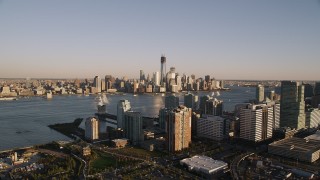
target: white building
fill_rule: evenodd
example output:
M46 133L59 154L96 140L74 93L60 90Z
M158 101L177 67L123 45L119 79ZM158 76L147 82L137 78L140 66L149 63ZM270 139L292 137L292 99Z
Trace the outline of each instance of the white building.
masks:
M96 89L96 90L98 93L101 92L102 88L101 87L101 78L99 76L95 76L94 81L94 86Z
M160 86L160 72L155 72L153 75L153 82L154 82L156 86Z
M229 134L229 129L230 131L228 120L225 119L219 116L217 116L207 115L197 121L197 134L199 137L203 137L208 138L213 140L217 140L219 141L223 140L226 134Z
M92 141L93 140L99 139L99 131L98 120L94 117L89 117L91 118L87 118L85 122L85 138Z
M268 106L264 104L256 105L249 104L244 108L240 110L240 138L243 139L250 141L257 142L262 141L268 139L272 137L273 125L274 117L273 108L272 106Z
M191 171L195 171L199 173L202 173L207 175L211 175L228 168L228 164L222 161L215 160L209 157L197 155L190 158L187 158L180 161L180 164L188 166L188 170Z
M121 129L124 127L124 113L131 110L131 106L129 101L127 100L121 100L118 102L117 109L117 122L118 128L122 128Z
M256 100L259 102L261 102L265 99L264 94L264 86L260 84L256 87Z
M178 91L181 91L182 89L182 83L181 76L177 75L179 76L176 76L176 83Z
M311 128L315 128L319 126L320 124L320 109L308 109L306 112L306 122L305 126Z
M273 105L274 109L273 108L274 114L274 129L280 128L280 105L281 104L277 103Z

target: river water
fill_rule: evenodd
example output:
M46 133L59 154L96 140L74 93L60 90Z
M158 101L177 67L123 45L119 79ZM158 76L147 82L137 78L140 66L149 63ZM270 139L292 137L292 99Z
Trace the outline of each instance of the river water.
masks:
M46 143L56 140L68 140L68 138L53 130L47 127L50 124L71 122L77 118L86 118L94 115L97 110L97 103L95 95L86 96L80 95L68 95L64 96L55 96L50 100L40 97L19 98L17 101L0 101L0 150L4 150L14 148ZM132 109L141 112L143 116L153 117L157 117L160 108L164 106L164 99L165 97L160 94L146 94L134 96L132 94L114 95L107 94L108 101L107 108L107 113L116 114L116 107L119 100L126 99L130 101ZM235 105L255 98L255 88L247 87L230 87L232 91L221 91L220 96L216 97L224 101L224 110L229 111L233 111ZM198 92L198 96L207 95L212 95L212 92ZM180 104L183 104L183 93L178 94L180 98Z

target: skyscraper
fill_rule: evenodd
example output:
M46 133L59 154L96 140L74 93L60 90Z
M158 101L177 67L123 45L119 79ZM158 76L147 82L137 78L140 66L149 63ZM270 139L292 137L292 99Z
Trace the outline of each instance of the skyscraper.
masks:
M280 128L280 103L275 103L273 106L274 119L273 128L275 129Z
M105 90L108 91L108 90L114 88L112 86L114 79L111 75L106 75L105 78Z
M173 94L170 95L165 97L165 108L170 109L170 110L178 107L179 105L179 97L177 97Z
M97 93L101 92L101 78L99 76L95 76L94 81L94 87L96 88L96 92L99 92Z
M145 81L145 75L143 71L144 70L140 70L140 82Z
M184 105L188 108L193 108L191 109L196 110L198 105L198 97L199 96L195 95L188 93L189 94L185 94L184 99Z
M250 141L257 142L262 141L268 139L272 137L273 125L274 118L273 107L268 106L264 104L256 105L249 104L247 107L240 110L240 138L243 139Z
M161 77L160 76L160 72L155 72L153 75L153 80L155 85L158 86L160 85L160 81Z
M214 99L210 99L206 101L205 105L205 109L204 114L212 115L217 116L221 116L223 113L223 101L219 100L215 98Z
M315 96L314 95L314 87L310 84L303 84L304 86L305 91L304 92L304 98L309 97Z
M131 110L131 106L129 101L127 100L121 100L118 102L117 109L117 124L118 128L119 128L123 129L124 127L124 113Z
M171 111L169 114L168 122L166 123L167 137L166 139L167 143L168 151L171 152L179 151L189 147L189 146L191 142L191 121L192 111L191 109L184 106L179 106L179 107Z
M264 86L260 84L256 87L256 99L258 102L262 102L264 99Z
M159 111L159 125L160 129L165 130L166 126L167 119L169 118L169 114L170 110L166 108L161 108Z
M211 80L211 79L210 75L206 75L205 78L205 80L208 84Z
M124 113L124 125L123 127L125 138L129 139L132 143L132 144L136 145L144 141L144 134L142 129L143 123L142 117L140 112L128 111Z
M212 97L208 95L200 97L200 103L199 108L201 111L201 113L205 113L206 105L206 101L212 99Z
M161 69L160 74L161 72L160 82L161 86L164 86L165 81L166 82L165 78L166 70L166 58L163 54L161 57Z
M314 91L314 95L320 95L320 82L316 82L315 85Z
M288 81L282 81L281 84L281 96L280 117L280 126L283 127L287 127L294 128L298 129L305 128L305 112L304 91L304 86L299 84L298 82Z
M197 134L199 137L203 137L211 139L220 141L224 139L225 137L229 135L229 130L230 130L229 126L230 126L229 120L227 120L219 116L218 116L207 115L202 118L200 118L197 122Z
M92 141L98 139L99 139L99 131L98 120L94 117L89 117L91 118L87 118L85 122L85 138Z
M320 124L320 110L319 108L313 109L315 108L311 108L306 111L306 127L311 128L317 128Z

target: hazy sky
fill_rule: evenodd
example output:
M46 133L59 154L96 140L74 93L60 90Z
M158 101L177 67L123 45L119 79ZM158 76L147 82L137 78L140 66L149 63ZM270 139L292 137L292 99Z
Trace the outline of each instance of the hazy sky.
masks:
M25 0L21 1L9 0L0 0L0 78L26 77L39 78L92 78L96 75L103 76L109 74L118 77L126 76L130 78L138 78L140 68L151 75L154 71L160 71L160 54L165 54L167 58L167 72L172 65L181 74L201 76L208 74L218 79L273 79L320 80L320 1L316 0L252 0L248 1L206 0L106 0L87 1L73 0Z

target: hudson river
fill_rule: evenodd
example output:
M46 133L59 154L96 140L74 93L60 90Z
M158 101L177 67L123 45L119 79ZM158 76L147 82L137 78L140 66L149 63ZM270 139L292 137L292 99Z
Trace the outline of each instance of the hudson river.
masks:
M68 140L68 138L53 130L47 127L49 124L72 122L77 118L86 118L94 115L97 110L97 103L95 95L86 96L78 95L64 95L60 96L55 96L50 100L40 97L20 98L15 101L0 101L0 150L4 150L14 148L46 143L56 140ZM164 106L164 97L160 94L146 94L134 96L130 93L122 95L107 95L108 102L107 107L107 113L116 114L116 107L119 100L126 99L130 101L132 109L141 112L143 116L156 117L158 116L159 109ZM245 87L231 87L231 91L220 91L220 96L216 96L216 98L224 101L224 110L229 111L233 111L235 105L255 98L255 88ZM203 95L212 95L212 92L198 92L199 97ZM180 98L180 104L183 104L183 93L178 94Z

